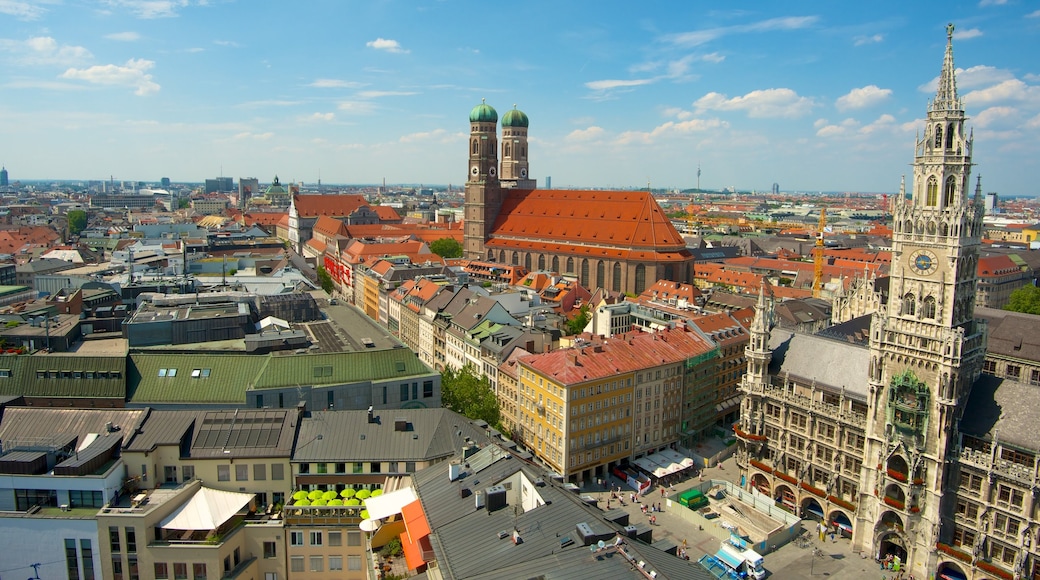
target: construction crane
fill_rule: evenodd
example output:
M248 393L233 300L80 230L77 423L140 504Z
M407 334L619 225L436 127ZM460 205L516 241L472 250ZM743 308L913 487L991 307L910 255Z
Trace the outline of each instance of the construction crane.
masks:
M815 247L813 252L814 256L814 274L812 290L812 296L815 298L820 298L822 286L824 255L824 233L826 226L826 208L821 208L816 237Z

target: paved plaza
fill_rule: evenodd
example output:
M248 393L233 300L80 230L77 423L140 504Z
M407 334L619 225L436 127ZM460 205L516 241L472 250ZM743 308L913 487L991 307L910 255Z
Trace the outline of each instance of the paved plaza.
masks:
M771 579L784 580L791 579L795 580L828 578L877 580L894 578L894 572L880 570L874 559L852 552L849 539L837 539L833 542L828 535L823 541L814 536L809 546L799 547L798 542L792 542L765 556L765 566ZM681 547L685 539L689 560L695 561L705 554L714 554L719 548L720 540L676 515L673 510L687 510L674 501L670 509L656 486L640 501L661 505L662 511L654 513L657 525L653 526L654 542L665 537ZM647 523L650 516L642 513L640 503L634 504L629 501L631 489L613 475L607 484L615 486L621 485L625 500L624 507L612 500L610 508L626 510L632 523ZM739 474L733 460L729 459L719 467L704 469L703 479L723 479L739 484ZM597 490L587 487L582 492L597 498L601 510L606 508L609 491ZM698 477L675 484L667 493L676 494L698 483ZM802 521L805 529L813 529L813 522Z

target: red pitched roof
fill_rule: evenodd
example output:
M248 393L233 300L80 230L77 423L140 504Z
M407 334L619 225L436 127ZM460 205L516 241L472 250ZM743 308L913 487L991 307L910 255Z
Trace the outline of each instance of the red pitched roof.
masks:
M316 234L323 234L329 237L337 235L346 235L346 227L343 222L333 217L323 215L318 217L313 226L313 232Z
M666 248L674 252L685 251L685 243L651 195L643 191L509 190L492 230L492 241L497 237L530 240L552 245L595 244L622 249L653 251L658 248Z
M352 194L318 195L308 194L295 194L292 200L300 217L316 217L322 215L337 217L349 216L360 207L369 205L362 195Z
M380 221L398 221L402 219L393 207L382 205L376 205L371 208L379 217Z
M671 362L680 362L711 351L716 346L700 334L681 328L674 328L652 333L629 333L618 335L606 342L586 347L564 349L522 358L519 363L565 385L571 385L593 380L607 378L621 373L659 366Z

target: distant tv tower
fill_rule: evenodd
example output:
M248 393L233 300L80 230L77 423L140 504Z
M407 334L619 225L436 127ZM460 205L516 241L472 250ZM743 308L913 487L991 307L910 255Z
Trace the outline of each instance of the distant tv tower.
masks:
M700 185L701 169L699 164L698 163L697 176L697 187L698 193L700 190Z

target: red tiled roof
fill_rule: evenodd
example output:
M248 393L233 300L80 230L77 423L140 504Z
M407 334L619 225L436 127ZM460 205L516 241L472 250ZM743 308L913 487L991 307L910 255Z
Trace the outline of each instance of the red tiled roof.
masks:
M319 233L331 237L337 235L346 235L346 227L343 222L333 217L323 215L318 217L314 224L312 229L315 234Z
M246 226L250 226L256 224L263 226L268 225L277 225L283 218L288 219L288 213L284 212L252 212L243 214L243 220Z
M322 215L341 217L348 216L362 206L368 206L367 202L362 195L351 194L317 195L309 194L293 194L293 202L300 217L316 217Z
M994 256L980 257L977 264L977 275L982 278L990 278L1002 276L1012 273L1021 272L1021 267L1014 262L1008 255L995 255Z
M620 373L659 366L667 363L684 361L714 349L714 345L700 334L680 328L662 330L656 333L628 333L616 336L607 342L586 347L563 349L542 354L533 355L520 359L520 363L565 385L570 385L614 376Z
M379 217L380 221L398 221L402 219L393 207L382 205L378 205L371 207Z
M535 241L552 245L592 244L630 250L645 250L653 253L659 248L677 252L685 250L685 243L651 195L644 191L508 190L491 235L492 241L518 239Z

